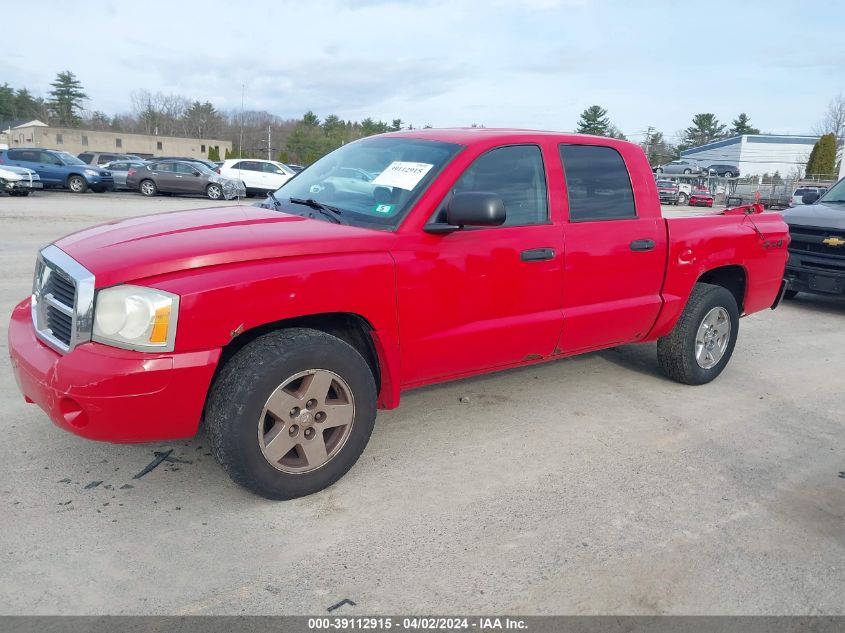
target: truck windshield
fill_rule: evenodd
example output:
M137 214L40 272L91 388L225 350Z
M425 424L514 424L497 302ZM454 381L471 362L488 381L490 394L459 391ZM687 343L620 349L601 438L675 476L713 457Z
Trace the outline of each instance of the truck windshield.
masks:
M297 214L308 213L308 208L289 200L310 200L337 208L344 222L355 225L390 228L396 227L411 206L441 170L458 152L463 146L445 142L405 138L375 137L360 140L341 147L311 165L280 187L262 206L280 208L286 212Z
M834 185L821 197L820 202L831 204L845 204L845 179L843 179Z

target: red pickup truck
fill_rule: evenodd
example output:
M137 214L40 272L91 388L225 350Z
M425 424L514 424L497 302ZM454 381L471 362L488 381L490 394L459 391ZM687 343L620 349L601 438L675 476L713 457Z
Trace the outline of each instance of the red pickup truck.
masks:
M658 362L669 378L692 385L707 383L721 373L735 349L740 315L775 307L781 298L789 232L780 215L753 206L704 215L663 219L653 176L642 149L623 140L511 129L415 130L367 138L344 146L303 170L258 206L230 206L155 215L108 223L64 237L39 252L32 295L15 307L9 329L9 348L18 384L27 401L37 403L59 427L88 438L116 442L150 442L192 437L203 421L217 459L235 481L268 498L285 499L313 493L335 482L358 460L372 432L377 408L396 408L404 389L636 342L657 341Z

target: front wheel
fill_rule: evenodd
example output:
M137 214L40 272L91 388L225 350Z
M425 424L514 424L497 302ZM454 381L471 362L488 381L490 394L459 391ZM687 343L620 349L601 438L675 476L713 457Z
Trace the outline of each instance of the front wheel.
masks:
M733 295L723 287L699 282L694 287L683 313L670 334L658 340L657 350L660 367L668 377L685 384L698 385L712 381L722 372L731 357L738 336L739 316L737 304Z
M724 177L727 178L732 178L733 176L732 172L728 171L727 170L724 174Z
M19 197L25 197L29 195L31 191L25 190L19 190L17 191L11 191L8 193L12 196Z
M206 194L208 198L214 200L220 200L223 196L222 188L217 184L213 183L208 185L206 189Z
M678 200L678 204L683 205L689 204L688 203L688 199L689 201L687 194L683 193L682 192L679 196Z
M73 175L68 179L67 184L71 192L76 193L83 193L87 190L88 186L86 181L82 177L77 175Z
M377 391L372 371L360 353L348 343L321 331L302 328L292 328L266 334L246 345L226 364L213 385L207 405L205 421L213 452L218 461L235 482L266 498L281 500L312 494L333 484L354 465L369 440L375 421Z

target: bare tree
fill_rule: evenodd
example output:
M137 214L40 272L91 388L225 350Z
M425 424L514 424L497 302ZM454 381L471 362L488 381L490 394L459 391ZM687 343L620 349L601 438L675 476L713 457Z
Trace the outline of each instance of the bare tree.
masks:
M820 123L814 128L814 132L821 136L827 133L833 133L836 138L841 140L845 135L845 97L841 92L829 102L828 107Z

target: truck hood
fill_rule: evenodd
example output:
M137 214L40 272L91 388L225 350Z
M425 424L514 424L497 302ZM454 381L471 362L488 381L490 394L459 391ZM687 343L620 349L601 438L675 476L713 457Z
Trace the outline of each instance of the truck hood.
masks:
M812 205L800 205L784 211L783 216L787 224L791 225L845 230L845 205L817 203Z
M89 228L60 239L54 243L95 275L97 288L179 271L233 263L293 256L311 256L326 253L383 250L394 235L390 232L336 224L251 206L231 206L166 213L112 222Z

